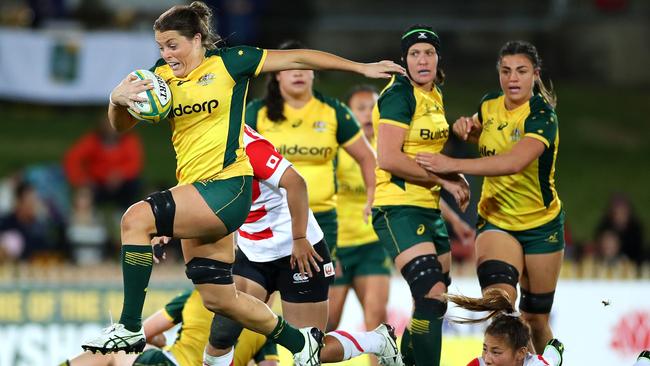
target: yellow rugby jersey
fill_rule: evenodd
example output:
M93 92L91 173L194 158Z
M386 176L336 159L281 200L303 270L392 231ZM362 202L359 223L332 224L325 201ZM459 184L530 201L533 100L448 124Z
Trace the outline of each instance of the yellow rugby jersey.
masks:
M318 92L314 92L314 96L306 105L299 109L295 109L285 103L284 108L285 120L277 122L271 121L267 115L267 109L262 100L257 100L250 103L246 112L246 123L268 139L284 157L288 159L305 179L309 190L309 204L313 212L323 212L336 208L336 188L334 160L339 146L345 146L354 143L361 135L360 127L350 110L343 104L336 99L324 96Z
M165 306L164 312L168 319L175 324L182 323L174 343L166 348L178 362L180 366L202 365L204 348L208 341L211 324L214 314L204 307L201 297L197 290L188 290L178 295ZM244 329L238 339L235 349L234 366L245 366L263 346L266 341L266 336ZM267 355L267 359L274 359L273 355Z
M172 93L172 109L169 119L172 130L172 141L176 154L177 165L176 174L179 183L183 184L206 180L219 180L244 175L252 175L252 171L243 147L243 118L246 96L250 78L259 74L263 65L266 53L264 49L245 47L222 48L206 52L204 61L185 78L176 78L170 68L161 58L151 70L161 76L168 84Z
M489 222L504 229L517 231L533 228L549 222L557 216L561 209L561 203L555 188L555 170L559 141L558 121L553 107L539 94L533 96L528 102L510 111L505 108L504 94L500 93L492 93L485 96L480 103L478 115L483 127L478 143L481 156L489 156L507 153L524 135L541 141L546 147L543 153L520 173L506 176L484 178L481 196L478 206L479 214Z
M401 150L413 159L418 152L440 153L449 136L449 126L445 117L442 94L437 86L429 92L413 87L408 78L401 76L395 76L382 92L377 104L373 110L373 123L376 135L379 124L385 123L406 129L407 133ZM406 205L437 209L439 206L440 186L436 186L430 190L424 187L409 183L403 179L377 167L376 172L376 179L377 183L374 206L399 205Z

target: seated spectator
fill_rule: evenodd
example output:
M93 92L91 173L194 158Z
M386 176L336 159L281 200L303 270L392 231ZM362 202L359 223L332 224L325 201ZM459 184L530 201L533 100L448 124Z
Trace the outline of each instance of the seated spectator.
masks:
M609 267L613 267L630 260L626 255L621 252L621 243L618 236L615 232L608 230L602 232L598 238L597 243L598 258L602 265Z
M644 259L643 251L644 247L643 229L639 220L635 214L630 201L627 197L621 194L613 194L607 208L596 230L596 237L599 238L606 232L612 232L606 235L616 235L620 247L620 252L639 267Z
M49 256L60 257L60 247L55 232L48 222L39 198L32 186L24 182L20 182L15 189L13 210L0 218L0 257L11 259L31 260L41 256Z
M87 186L93 189L95 203L99 205L106 203L116 203L121 209L126 209L133 203L140 199L140 176L143 165L142 145L138 136L132 132L120 134L113 129L107 119L103 117L97 128L83 136L66 152L64 159L64 167L66 175L71 185L76 188Z

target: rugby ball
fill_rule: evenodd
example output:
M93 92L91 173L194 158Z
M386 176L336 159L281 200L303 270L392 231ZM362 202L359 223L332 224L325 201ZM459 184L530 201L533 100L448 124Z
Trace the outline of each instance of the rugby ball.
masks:
M134 70L131 74L135 76L140 80L153 80L153 89L144 91L138 94L139 97L146 98L148 101L140 102L135 102L135 106L140 110L138 112L129 108L128 111L132 116L139 120L154 123L159 122L167 117L172 108L172 96L170 88L164 80L158 75L148 70Z

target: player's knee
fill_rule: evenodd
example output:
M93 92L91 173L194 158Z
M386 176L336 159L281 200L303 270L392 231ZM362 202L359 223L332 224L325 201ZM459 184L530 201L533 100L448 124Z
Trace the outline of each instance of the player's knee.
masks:
M517 268L506 262L498 260L487 260L478 265L477 272L478 277L481 288L483 289L496 284L507 284L516 288L519 278L519 272Z
M156 235L173 237L173 228L176 206L172 194L169 190L163 190L165 191L156 192L146 197L144 201L148 203L155 219Z
M521 292L519 308L524 312L530 315L548 315L551 311L554 299L554 292L540 293L532 293L522 288Z
M446 288L445 284L447 280L442 270L442 266L435 254L429 254L416 257L406 264L401 271L403 276L409 285L416 309L432 311L441 316L446 312L447 304L442 301L428 297L431 293L436 294L441 294L445 292Z
M129 207L123 215L121 221L121 231L123 235L135 231L141 231L154 232L154 223L150 219L150 207L143 201L139 201Z
M522 318L530 327L532 332L536 332L545 329L549 326L549 314L534 314L530 313L522 312Z
M195 257L186 264L186 275L195 285L202 284L231 285L234 283L232 275L232 264L227 263L207 258ZM210 291L202 291L201 294L205 307L214 312L219 313L228 312L234 301L234 296L223 296L223 292L210 289Z
M221 315L215 314L211 326L209 340L210 345L214 348L224 350L234 346L243 328L239 323L227 317Z

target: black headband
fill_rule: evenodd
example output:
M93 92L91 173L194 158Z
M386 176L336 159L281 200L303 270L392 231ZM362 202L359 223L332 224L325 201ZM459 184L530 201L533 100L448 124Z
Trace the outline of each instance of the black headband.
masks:
M440 40L437 34L430 30L421 28L423 29L414 29L409 31L402 36L401 43L402 54L405 60L409 48L413 45L417 43L428 43L434 46L439 53L440 45Z

